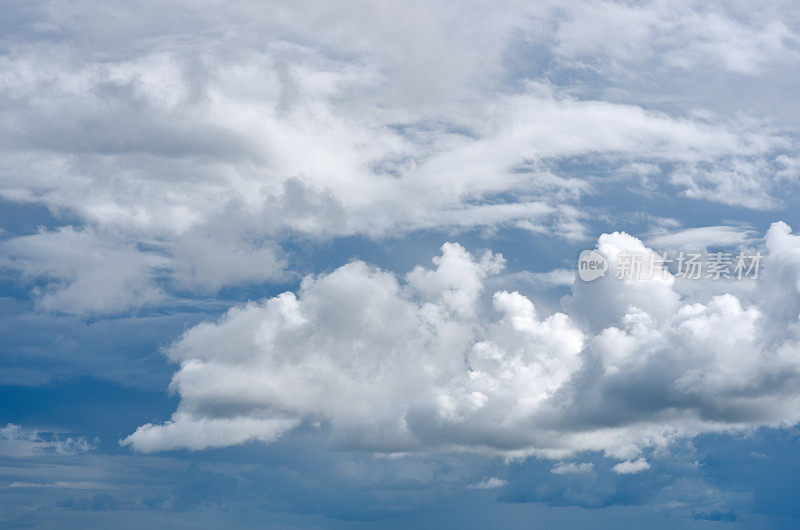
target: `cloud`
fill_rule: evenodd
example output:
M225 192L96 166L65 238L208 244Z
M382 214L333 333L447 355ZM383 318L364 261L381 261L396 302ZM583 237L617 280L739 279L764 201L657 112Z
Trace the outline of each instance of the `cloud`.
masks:
M651 468L649 464L644 458L640 458L634 461L632 460L627 460L614 465L612 469L616 474L633 474L640 473Z
M572 285L575 279L575 274L573 270L567 269L556 269L546 272L537 272L521 271L517 273L509 274L505 275L506 280L511 282L518 281L522 283L526 283L536 287L555 287Z
M186 289L200 293L216 292L224 286L253 282L276 281L286 278L286 262L274 244L268 241L247 241L219 230L211 234L191 231L169 243L151 242L145 246L134 238L89 228L67 226L52 230L39 229L36 233L0 241L0 270L12 271L31 288L38 308L50 312L84 316L124 314L137 309L163 305L174 301L175 293Z
M96 483L97 477L15 476L2 518L17 510L48 510L55 526L72 510L168 510L157 519L179 521L205 502L227 511L238 503L259 503L256 522L290 510L360 520L427 510L443 497L435 482L473 497L492 497L468 489L500 485L509 499L594 507L653 499L652 489L668 490L655 505L703 504L697 518L732 520L749 492L719 503L709 478L683 497L680 474L662 468L661 449L702 433L750 432L760 425L784 427L798 421L800 243L787 225L775 224L762 239L765 215L792 219L798 184L796 79L800 14L794 2L587 1L409 2L402 3L232 0L224 5L210 1L33 0L3 4L0 30L0 207L11 212L0 227L0 268L10 297L1 301L6 384L37 383L88 375L151 388L175 370L172 390L181 403L170 420L128 409L140 427L123 442L142 452L264 443L275 461L254 484L244 474L195 472L173 493L147 478L147 499L85 492L61 501L40 496ZM613 264L620 252L735 246L761 250L767 257L760 279L746 282L683 282L658 269L650 280L581 282L563 259L596 241L598 250ZM93 441L9 426L0 432L0 453L24 456L93 450ZM521 472L472 453L514 458L536 455ZM431 241L464 241L444 246L436 260L413 268ZM620 470L651 463L658 473L601 476L615 462ZM441 454L457 452L472 463L470 474L454 470ZM669 228L637 240L643 219ZM298 440L294 466L273 455ZM511 274L498 254L466 251L479 245L504 250ZM331 459L326 446L379 453L377 457L347 451ZM598 450L614 461L578 462ZM381 265L341 261L352 252ZM18 502L25 490L43 490L33 502ZM307 441L324 454L310 464ZM441 466L418 466L414 458L438 459ZM174 369L150 353L165 349ZM678 228L730 222L740 227ZM129 478L122 464L109 475ZM197 524L214 524L207 509ZM186 459L169 467L170 481ZM554 298L570 291L557 310Z
M748 18L741 18L741 7L729 3L711 2L700 9L690 2L644 2L634 5L604 1L569 5L558 22L555 35L556 53L563 58L591 63L609 62L616 67L629 69L637 65L655 62L659 67L671 70L694 70L698 68L710 68L743 75L755 75L772 64L797 61L798 32L786 25L787 17L790 23L795 22L778 6L758 13L748 10Z
M559 462L555 464L551 470L552 473L561 475L566 474L588 473L594 470L594 464L590 462L579 463L571 462Z
M495 477L484 477L482 480L476 483L469 486L470 489L475 489L484 490L495 489L500 488L508 484L507 480Z
M724 226L710 226L706 227L693 228L655 235L647 240L648 246L657 250L678 251L694 251L707 252L709 247L743 247L750 243L757 235L755 231L746 227Z
M51 454L66 456L76 455L93 451L98 441L89 441L83 437L63 436L52 433L41 433L36 430L26 429L16 424L10 423L0 429L0 456L16 458L22 458L36 455Z
M581 203L589 194L609 198L615 181L641 178L623 168L648 168L646 180L655 190L739 207L769 209L780 205L786 187L794 190L789 152L796 142L792 134L758 120L699 110L694 103L668 111L639 94L622 97L603 93L625 69L636 71L661 57L673 68L706 66L744 74L796 60L793 20L778 21L779 10L742 14L723 3L701 10L687 4L670 7L652 1L635 6L607 2L523 5L511 2L503 9L410 4L394 10L358 2L332 10L313 2L287 6L240 1L222 14L213 2L168 8L193 15L166 17L162 6L146 1L133 10L127 3L39 2L21 16L22 30L3 34L0 93L8 103L0 112L0 198L14 202L42 205L82 226L62 226L48 237L65 239L70 229L126 256L129 286L87 287L109 281L104 267L88 267L77 278L46 270L52 256L27 252L32 240L8 240L3 255L37 280L59 283L39 294L40 308L93 315L156 303L164 288L211 294L227 286L283 280L290 260L282 244L299 237L316 241L354 235L377 239L428 230L455 232L486 228L515 228L577 241L586 239L591 219ZM586 86L568 79L575 68L593 71L601 86ZM170 260L157 276L148 272L161 258ZM615 175L609 180L593 175L595 169ZM92 294L85 301L75 294L85 287ZM264 18L264 10L281 14Z
M769 210L781 205L781 201L776 195L776 185L781 181L778 177L782 170L775 167L780 157L771 160L738 158L717 161L711 166L704 164L692 164L674 173L671 177L671 182L685 189L681 192L684 196L694 199L707 199L725 204L750 208L758 210ZM763 179L764 174L773 175L770 179Z
M401 282L395 275L355 261L327 275L305 278L297 295L290 293L230 310L218 324L206 323L193 328L168 350L170 358L182 365L171 386L182 398L180 407L169 424L142 426L124 442L145 451L184 446L192 438L191 448L273 438L300 421L322 420L330 424L332 438L341 444L383 451L404 451L431 446L463 445L465 435L486 446L520 442L494 440L501 424L523 425L529 415L577 369L584 338L563 313L539 318L532 303L519 293L495 292L491 308L481 308L482 281L502 268L502 257L488 253L476 261L457 244L445 244L433 269L416 268ZM215 422L227 422L231 429L214 429ZM478 320L477 314L492 314L489 321ZM214 437L202 436L207 424Z
M166 266L166 259L156 254L137 250L133 243L105 237L92 230L82 230L71 227L63 227L55 231L41 230L34 234L0 241L0 268L15 271L28 280L44 279L44 287L35 287L34 294L38 294L38 306L45 310L83 315L101 313L122 313L143 305L152 305L163 302L166 298L165 293L152 281L159 268Z
M46 488L69 489L100 489L107 488L108 484L97 482L84 482L62 481L48 483L42 482L12 482L2 488L4 489L35 488Z
M148 452L159 450L185 448L197 450L213 447L223 447L254 440L265 442L271 442L290 429L298 425L298 421L291 418L275 418L271 417L259 418L199 418L190 414L175 413L169 422L161 426L146 424L137 429L135 441L139 451Z
M754 289L741 295L679 294L669 271L655 269L650 279L617 279L611 274L592 282L576 281L563 303L567 312L540 316L532 301L516 292L498 291L490 295L482 290L488 276L500 273L501 257L488 253L477 259L455 244L445 244L432 269L416 268L404 278L355 261L328 274L307 277L298 291L231 309L219 322L196 325L167 350L170 359L181 364L171 384L182 400L172 420L163 425L144 425L122 442L142 451L227 445L253 440L271 440L298 423L322 424L321 435L335 445L379 452L434 451L471 451L516 457L532 454L558 459L584 451L601 451L618 459L635 460L648 448L664 448L676 440L710 432L738 432L762 425L776 426L797 423L800 371L797 316L800 312L798 240L786 224L775 223L764 237L765 268ZM653 252L631 235L616 233L600 236L597 247L614 269L619 252Z

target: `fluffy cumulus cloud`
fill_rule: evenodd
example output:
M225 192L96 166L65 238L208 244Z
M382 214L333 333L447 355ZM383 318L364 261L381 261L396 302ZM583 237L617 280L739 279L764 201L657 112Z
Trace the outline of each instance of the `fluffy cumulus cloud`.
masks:
M688 198L759 209L777 207L794 181L785 152L795 146L794 134L758 120L697 109L710 102L658 104L637 93L622 94L617 87L645 64L658 80L699 64L720 76L746 76L797 62L795 20L777 7L742 16L740 7L721 2L698 11L692 3L506 3L502 6L413 3L395 6L359 1L333 7L312 1L291 4L237 1L222 10L217 2L138 3L52 0L8 9L17 30L3 33L0 61L0 197L8 201L41 205L74 224L40 234L57 245L67 245L78 232L90 255L122 247L131 257L125 282L136 285L121 302L113 285L109 300L75 300L69 290L82 282L107 281L107 268L90 264L79 273L42 264L46 256L32 254L30 239L3 247L7 260L27 260L23 276L51 283L41 294L42 307L83 314L158 303L160 290L213 293L225 286L284 279L289 264L281 246L289 238L322 239L353 234L375 238L418 231L510 227L577 240L588 234L587 214L579 203L586 195L607 195L610 185L621 179L645 184L650 191L680 191ZM615 176L609 179L568 169L588 165ZM155 273L150 270L159 259L168 262Z
M559 459L583 451L601 451L622 461L614 470L621 474L645 471L649 465L642 455L648 450L664 448L677 439L703 433L744 431L760 425L788 425L800 421L800 240L785 223L775 223L758 245L764 256L763 269L751 288L735 295L681 290L675 277L655 261L639 278L617 279L612 273L592 282L576 281L563 303L566 313L539 314L532 300L514 291L487 292L483 286L503 267L502 257L489 253L475 257L456 244L446 243L431 269L418 267L403 277L355 261L328 274L307 277L298 291L231 309L219 322L196 325L167 350L170 358L181 365L171 384L182 400L171 420L161 425L145 424L123 442L145 452L183 447L200 448L235 444L250 440L272 440L301 423L318 426L333 445L382 452L433 451L474 451L515 457L533 454ZM595 248L615 270L620 253L653 253L640 240L623 233L601 235ZM590 466L559 462L554 473L589 472Z
M220 322L203 324L190 330L169 349L169 356L182 365L171 386L182 396L180 408L166 425L144 425L126 441L143 451L189 446L195 448L231 444L253 439L271 440L302 421L329 423L332 436L338 443L381 451L404 451L435 446L497 446L499 433L524 424L529 416L578 369L583 337L563 313L541 318L530 301L517 293L496 292L491 307L482 307L482 285L488 275L499 272L503 258L489 253L475 260L458 244L445 244L434 269L416 268L402 281L394 275L355 261L328 274L305 279L297 295L289 293L231 310Z

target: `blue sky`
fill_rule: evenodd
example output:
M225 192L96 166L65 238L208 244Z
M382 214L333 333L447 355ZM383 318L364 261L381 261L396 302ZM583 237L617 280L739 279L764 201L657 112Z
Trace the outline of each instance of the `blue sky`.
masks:
M800 62L800 11L793 3L614 1L344 3L300 2L0 1L0 527L544 528L796 528L800 520L797 506L800 405L800 235L797 79ZM613 268L627 256L718 252L764 256L757 279L690 279L651 263L642 277L581 280L576 275L578 255L592 248Z

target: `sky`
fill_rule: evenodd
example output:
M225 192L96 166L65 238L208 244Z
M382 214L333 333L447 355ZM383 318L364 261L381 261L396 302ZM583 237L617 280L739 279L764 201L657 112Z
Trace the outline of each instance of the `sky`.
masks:
M800 523L800 236L800 7L794 2L703 1L367 2L0 0L0 527L64 528L797 528ZM695 277L685 274L683 257L694 255L706 269ZM594 277L585 276L587 259L601 265ZM737 276L732 266L740 256L749 266ZM712 271L726 258L725 274Z

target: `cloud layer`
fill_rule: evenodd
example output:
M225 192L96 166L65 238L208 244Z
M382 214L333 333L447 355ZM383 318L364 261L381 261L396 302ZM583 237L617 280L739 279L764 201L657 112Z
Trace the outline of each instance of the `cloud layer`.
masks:
M645 193L680 193L689 198L757 209L778 207L796 183L796 160L786 154L797 144L792 132L751 117L697 109L698 103L655 104L634 91L622 94L615 86L646 65L658 80L701 65L716 75L752 75L798 61L794 19L767 10L742 18L739 7L721 3L697 12L690 4L538 3L534 6L510 2L501 9L413 3L394 8L358 2L332 9L311 1L291 6L240 1L222 11L215 2L179 3L167 9L193 13L191 18L162 16L163 7L134 9L124 2L70 2L50 1L8 13L21 29L4 33L0 65L0 146L0 198L44 206L65 220L60 227L3 246L3 266L48 287L41 292L41 308L76 314L107 314L155 304L176 292L214 293L226 286L284 279L290 264L282 243L291 238L324 239L352 235L380 238L424 230L456 231L513 227L575 241L586 237L591 222L580 201L587 196L606 197L620 180ZM90 258L111 248L130 257L124 281L133 287L109 286L109 298L74 299L86 283L104 283L117 267ZM53 265L39 242L68 247L75 238L86 248L87 262L77 263L84 253L71 256L81 273Z
M381 452L464 450L519 456L535 454L558 458L588 449L626 460L616 472L633 473L646 469L647 461L638 459L644 450L666 446L676 439L709 432L746 430L755 426L791 424L800 419L800 349L798 343L800 304L800 239L779 222L766 233L764 269L749 295L681 295L671 274L657 267L651 279L616 279L610 274L591 283L576 281L564 303L567 312L540 316L531 300L515 291L484 292L487 278L500 272L504 260L497 255L472 256L457 244L446 243L431 269L417 267L403 278L356 261L327 274L306 278L298 291L232 309L218 322L196 325L167 350L170 358L181 365L171 384L182 400L172 419L163 425L145 424L123 442L141 451L222 446L253 440L271 441L300 423L320 424L333 444ZM622 232L600 236L596 249L614 266L619 252L653 252L640 241Z

